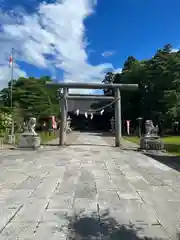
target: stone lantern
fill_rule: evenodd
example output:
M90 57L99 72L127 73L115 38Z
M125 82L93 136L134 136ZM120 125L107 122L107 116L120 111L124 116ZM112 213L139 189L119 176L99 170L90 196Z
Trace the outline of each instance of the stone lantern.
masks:
M111 127L111 132L115 132L115 120L113 116L110 121Z
M67 132L71 132L72 131L71 126L71 120L72 120L69 115L67 118L67 129L66 130Z

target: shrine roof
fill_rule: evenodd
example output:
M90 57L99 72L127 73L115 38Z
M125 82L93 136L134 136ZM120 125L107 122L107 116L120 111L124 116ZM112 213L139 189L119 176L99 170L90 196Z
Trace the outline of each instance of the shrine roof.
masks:
M91 105L94 103L96 103L99 101L91 100L68 100L68 112L74 112L74 114L77 110L78 108L80 112L80 114L84 114L87 111L91 109Z

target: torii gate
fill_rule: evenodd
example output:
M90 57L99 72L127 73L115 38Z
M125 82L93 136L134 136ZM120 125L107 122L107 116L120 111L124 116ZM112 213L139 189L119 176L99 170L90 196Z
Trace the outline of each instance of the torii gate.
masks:
M45 84L50 85L56 85L60 88L59 89L58 91L63 90L62 93L62 97L60 106L61 110L60 132L59 137L59 145L61 146L66 144L66 135L67 113L67 100L99 100L110 100L115 101L115 147L119 147L121 143L122 134L121 127L121 97L120 90L134 90L138 88L138 84L112 84L94 83L90 83L68 82L62 82L60 83L48 82ZM73 88L74 89L111 89L111 88L115 90L115 97L111 96L97 95L84 95L70 94L69 95L68 90Z

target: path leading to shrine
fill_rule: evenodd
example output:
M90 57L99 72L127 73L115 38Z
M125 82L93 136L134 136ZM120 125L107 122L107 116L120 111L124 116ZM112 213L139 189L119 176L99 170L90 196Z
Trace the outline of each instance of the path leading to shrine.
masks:
M130 150L123 150L110 146L106 140L97 134L83 133L79 135L75 136L75 144L70 146L60 148L56 147L47 146L36 152L13 150L1 150L0 155L0 240L17 240L52 240L73 239L78 240L103 239L141 239L145 236L150 237L148 239L179 239L177 234L180 229L180 173L177 171L155 160L140 153Z

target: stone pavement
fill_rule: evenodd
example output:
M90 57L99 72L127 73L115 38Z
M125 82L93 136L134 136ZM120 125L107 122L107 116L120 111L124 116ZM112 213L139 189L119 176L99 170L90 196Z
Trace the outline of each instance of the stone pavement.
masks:
M53 240L72 239L76 240L105 239L114 239L118 240L125 239L179 239L177 235L180 230L180 173L152 159L137 152L129 150L123 150L109 146L107 142L101 137L95 134L85 133L81 133L76 139L76 144L69 146L60 148L56 147L45 147L37 152L14 150L4 150L0 151L0 165L1 169L0 180L0 240Z

